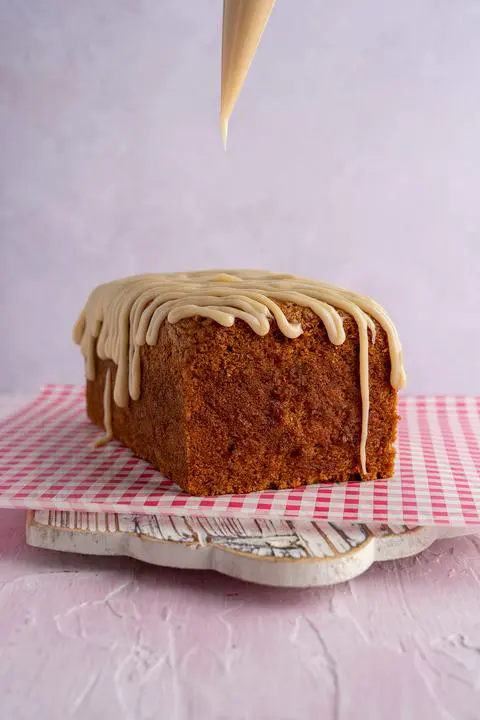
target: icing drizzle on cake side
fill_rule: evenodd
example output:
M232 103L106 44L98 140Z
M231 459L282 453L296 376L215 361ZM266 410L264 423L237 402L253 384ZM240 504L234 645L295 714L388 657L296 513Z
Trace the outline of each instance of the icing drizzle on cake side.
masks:
M274 319L280 331L292 340L303 334L301 325L289 321L277 302L287 302L311 309L324 324L330 341L337 346L346 341L341 311L353 317L358 326L360 354L360 384L362 404L362 424L360 454L362 470L366 474L366 443L368 435L369 403L369 382L368 351L369 341L375 342L375 319L387 334L391 364L390 382L394 389L402 389L406 383L401 344L395 326L382 307L370 298L329 284L291 275L247 270L235 271L202 271L187 273L148 274L129 277L101 285L92 291L74 329L73 338L80 346L85 359L87 380L95 380L95 358L111 359L117 366L112 400L120 407L127 407L130 398L138 400L141 392L140 346L157 344L160 327L164 322L175 323L184 318L195 316L207 317L226 327L232 326L236 320L244 321L257 335L264 336L270 331L270 321Z

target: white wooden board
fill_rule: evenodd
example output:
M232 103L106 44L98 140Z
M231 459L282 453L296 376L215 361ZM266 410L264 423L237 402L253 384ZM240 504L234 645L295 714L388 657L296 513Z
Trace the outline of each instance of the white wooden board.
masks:
M142 516L65 512L36 511L27 514L27 542L32 546L82 554L129 556L143 561L162 566L197 569L209 569L248 581L272 586L295 587L324 586L346 581L364 572L375 562L415 555L431 545L436 539L476 532L470 528L454 529L429 527L385 526L374 528L359 524L337 525L303 521L194 518L167 516Z

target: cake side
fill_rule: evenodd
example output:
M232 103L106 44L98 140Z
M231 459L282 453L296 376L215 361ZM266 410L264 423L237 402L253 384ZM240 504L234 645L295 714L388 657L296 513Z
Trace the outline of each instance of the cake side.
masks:
M386 335L378 325L376 343L369 346L370 412L367 445L367 474L362 471L359 449L362 423L362 404L358 367L359 342L357 324L348 316L344 317L346 341L337 347L329 341L324 325L310 309L283 303L282 308L290 321L302 323L303 334L294 340L287 339L274 325L269 335L260 338L241 322L228 329L212 326L209 321L199 323L191 320L178 328L178 341L183 347L184 395L188 417L186 439L188 477L185 488L192 494L242 493L269 488L289 488L318 482L389 477L393 475L397 419L397 393L390 385L390 362Z
M141 356L142 374L142 397L137 401L130 400L127 407L119 407L110 397L112 435L132 450L134 454L148 461L155 467L179 484L187 475L186 456L185 421L181 359L178 355L177 348L173 337L176 331L173 325L165 324L160 330L157 346L152 347L146 346L142 348ZM107 369L112 373L112 386L115 381L118 369L113 361L96 357L95 362L96 367L95 380L87 381L86 394L87 413L90 420L106 431L105 417L104 393Z
M359 331L356 321L347 314L342 314L346 340L338 346L331 342L323 323L312 310L290 303L278 303L290 322L302 324L303 334L294 339L286 338L273 319L269 334L260 337L246 323L238 322L231 327L223 327L212 320L195 316L162 326L157 345L140 347L141 375L141 394L138 400L129 400L128 407L112 407L112 434L176 482L181 488L195 495L241 493L270 488L294 487L324 481L388 477L393 474L397 392L390 385L391 364L386 332L376 323L376 341L368 347L370 409L367 444L367 473L362 471L359 448L362 425L362 403L359 374ZM116 369L112 361L96 358L96 378L87 384L87 402L89 417L98 425L103 426L103 393L107 366Z

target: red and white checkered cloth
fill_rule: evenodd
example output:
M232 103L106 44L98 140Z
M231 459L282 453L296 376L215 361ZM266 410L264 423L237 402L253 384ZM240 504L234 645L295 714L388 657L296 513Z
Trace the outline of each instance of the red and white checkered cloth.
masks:
M480 397L405 397L400 399L400 413L403 418L399 426L397 473L394 479L362 483L324 484L296 489L204 498L189 496L145 462L134 457L130 451L115 441L101 448L93 448L101 432L86 419L83 388L71 386L47 386L33 402L0 424L0 507L107 512L218 516L264 516L312 519L339 522L406 524L480 525Z

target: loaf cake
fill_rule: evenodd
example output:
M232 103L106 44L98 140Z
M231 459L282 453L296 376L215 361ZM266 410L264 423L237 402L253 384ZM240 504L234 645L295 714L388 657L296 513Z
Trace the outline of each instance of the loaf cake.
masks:
M326 481L368 480L393 475L397 419L397 392L405 383L401 346L395 327L383 309L369 298L326 284L290 275L253 271L205 271L134 276L105 284L93 290L74 328L74 338L84 354L87 380L86 397L88 418L106 432L99 445L115 437L192 495L213 495L256 491L269 488L289 488Z

